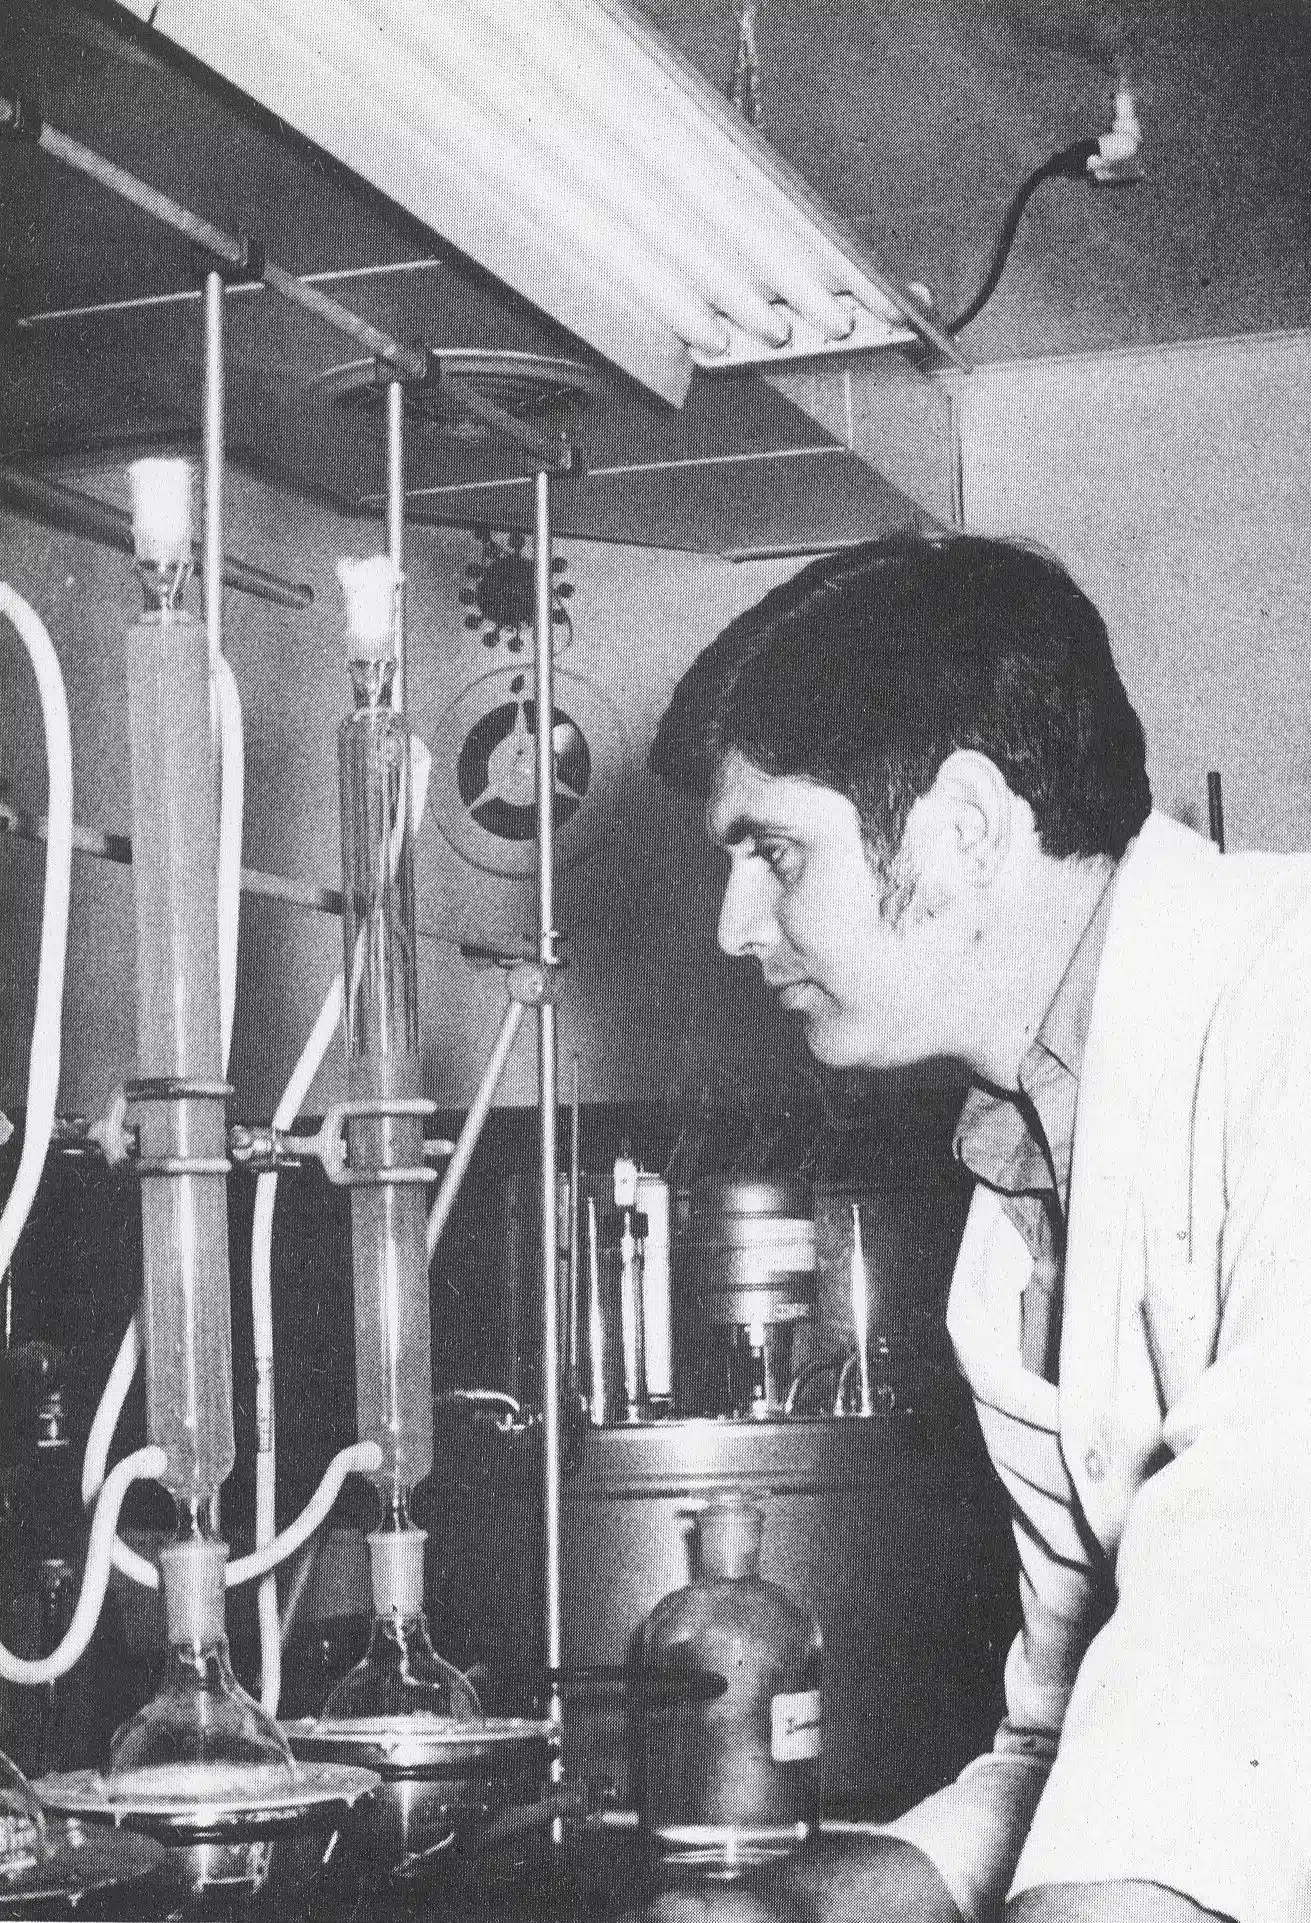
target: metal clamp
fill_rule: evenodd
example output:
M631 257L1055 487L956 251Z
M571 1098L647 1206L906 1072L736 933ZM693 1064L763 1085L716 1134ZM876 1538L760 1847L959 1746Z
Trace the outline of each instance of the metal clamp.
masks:
M554 1004L556 997L555 973L560 963L547 964L540 962L520 962L506 971L506 988L511 1000L527 1007L537 1008Z
M265 249L262 241L242 230L236 237L241 250L239 257L234 258L206 247L200 242L194 242L192 250L199 277L202 281L208 273L217 272L226 284L260 284L265 280Z
M125 1107L143 1104L206 1101L225 1103L234 1091L225 1081L194 1077L147 1077L126 1082L123 1092ZM185 1175L224 1176L230 1172L231 1164L226 1157L197 1157L177 1155L141 1157L137 1132L138 1148L133 1164L136 1173L143 1177L169 1177Z
M40 140L44 125L42 117L30 100L16 94L11 98L0 97L0 134L7 134L12 137L36 142Z
M436 1103L426 1098L401 1098L397 1097L348 1101L334 1105L327 1110L320 1129L305 1145L321 1163L329 1182L339 1186L427 1185L437 1180L437 1172L427 1167L387 1167L375 1169L359 1169L350 1167L345 1125L352 1118L426 1117L436 1113Z

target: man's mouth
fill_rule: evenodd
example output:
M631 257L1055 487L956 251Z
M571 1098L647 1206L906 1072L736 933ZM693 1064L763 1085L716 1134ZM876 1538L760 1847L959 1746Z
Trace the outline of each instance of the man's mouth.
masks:
M769 983L782 1008L793 1012L802 1011L812 1006L816 992L815 985L805 979L799 979L773 983Z

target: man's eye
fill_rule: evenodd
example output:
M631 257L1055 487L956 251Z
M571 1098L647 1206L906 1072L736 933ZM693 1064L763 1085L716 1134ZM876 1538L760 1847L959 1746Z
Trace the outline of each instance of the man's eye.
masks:
M767 864L777 878L786 881L794 878L797 867L796 850L791 844L784 842L756 842L754 853Z

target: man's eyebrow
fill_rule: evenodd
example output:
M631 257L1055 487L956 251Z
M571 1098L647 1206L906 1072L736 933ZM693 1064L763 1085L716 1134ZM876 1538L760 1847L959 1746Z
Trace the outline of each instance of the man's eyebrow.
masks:
M720 831L711 826L711 836L717 844L726 848L734 847L755 838L780 835L788 832L782 825L745 814L739 814L730 819Z

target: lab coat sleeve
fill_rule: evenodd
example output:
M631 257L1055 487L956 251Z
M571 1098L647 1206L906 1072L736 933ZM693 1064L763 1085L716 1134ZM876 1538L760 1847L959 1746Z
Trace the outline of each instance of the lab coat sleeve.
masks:
M933 1863L967 1923L980 1923L995 1915L1006 1892L1053 1762L1065 1708L1091 1631L1082 1628L1100 1607L1087 1568L1064 1561L1023 1520L1017 1524L1023 1628L1008 1654L1005 1677L1007 1713L991 1751L970 1764L959 1778L885 1827L887 1833L919 1848Z
M1237 1923L1303 1923L1311 1913L1311 1373L1311 1071L1305 970L1271 962L1216 1014L1197 1085L1192 1166L1194 1218L1220 1195L1217 1232L1183 1245L1172 1277L1147 1268L1144 1308L1175 1323L1156 1332L1163 1351L1184 1355L1201 1332L1200 1360L1178 1380L1165 1417L1163 1464L1131 1498L1116 1564L1117 1604L1082 1662L1066 1712L1057 1755L1017 1869L1016 1891L1053 1883L1141 1879L1171 1888Z

